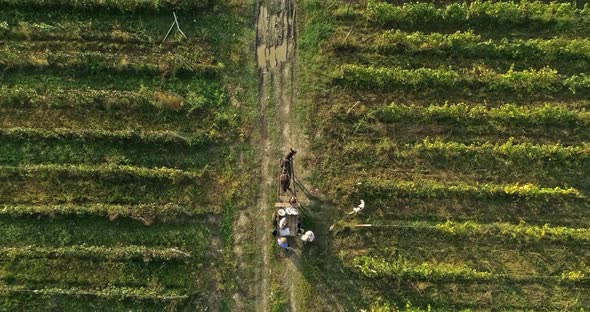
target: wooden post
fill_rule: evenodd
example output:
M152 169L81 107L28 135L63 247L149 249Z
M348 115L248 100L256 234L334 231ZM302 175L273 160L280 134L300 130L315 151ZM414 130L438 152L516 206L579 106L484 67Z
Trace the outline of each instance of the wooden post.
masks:
M294 165L294 154L291 158L291 168L292 172L293 188L293 193L295 197L297 197L296 190L295 174Z

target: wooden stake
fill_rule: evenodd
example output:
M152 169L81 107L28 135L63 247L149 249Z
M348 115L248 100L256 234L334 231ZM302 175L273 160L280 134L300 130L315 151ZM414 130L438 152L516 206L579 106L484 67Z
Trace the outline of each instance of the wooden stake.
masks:
M191 255L187 253L177 249L173 248L171 250L176 253L180 254L186 257L191 257Z
M357 101L353 106L348 109L347 114L349 114L352 110L353 109L359 104L360 104L360 101Z
M345 44L348 38L351 34L353 30L353 27L355 26L351 26L351 27L345 38L343 42L343 44Z
M174 11L173 13L174 21L170 27L163 41L167 41L166 40L170 34L175 25L177 29L186 40L187 38L187 37L184 32L180 29L177 17Z
M187 38L187 37L181 29L180 29L176 14L175 13L174 11L173 14L177 28L179 32L183 35L186 40Z
M176 22L173 22L170 27L164 39L162 40L165 41L166 41Z

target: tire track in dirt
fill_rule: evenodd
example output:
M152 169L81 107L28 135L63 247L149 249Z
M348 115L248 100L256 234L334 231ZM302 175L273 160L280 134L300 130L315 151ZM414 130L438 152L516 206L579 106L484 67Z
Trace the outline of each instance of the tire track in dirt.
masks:
M291 129L293 119L290 115L293 102L293 84L296 35L295 28L295 6L293 0L260 0L257 4L258 11L257 28L256 57L260 76L259 95L261 141L259 145L262 152L261 159L262 181L259 205L262 209L263 218L258 219L263 223L259 228L258 240L263 254L263 262L260 271L257 311L270 311L270 305L272 277L270 253L269 234L272 230L271 216L273 207L269 201L271 196L278 186L271 165L271 160L289 149L293 141ZM275 270L279 280L290 281L298 272L295 263L297 255L293 255L287 259L282 259L280 265L286 266L284 270ZM282 285L288 289L290 311L296 311L298 305L295 296L294 285ZM277 136L278 144L272 146L271 133ZM276 105L276 114L270 114L269 108L272 104ZM276 129L269 129L270 126L279 127ZM272 98L276 103L269 103Z

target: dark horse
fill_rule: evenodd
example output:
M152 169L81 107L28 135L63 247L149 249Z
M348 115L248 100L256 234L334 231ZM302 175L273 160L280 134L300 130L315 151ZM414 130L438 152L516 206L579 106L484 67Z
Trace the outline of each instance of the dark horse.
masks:
M290 190L290 177L288 173L286 168L284 168L282 173L279 178L282 191L285 192L287 192L287 190Z
M280 165L282 169L282 173L279 178L282 191L287 193L287 190L291 190L290 187L290 181L293 174L292 158L296 153L296 151L291 148L290 151L284 159L281 159Z

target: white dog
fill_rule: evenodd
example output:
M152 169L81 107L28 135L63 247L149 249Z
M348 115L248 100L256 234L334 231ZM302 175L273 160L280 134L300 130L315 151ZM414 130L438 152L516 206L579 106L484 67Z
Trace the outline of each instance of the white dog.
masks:
M359 212L363 209L365 208L365 204L364 200L360 200L361 203L357 206L353 208L353 211L348 214L355 214Z

